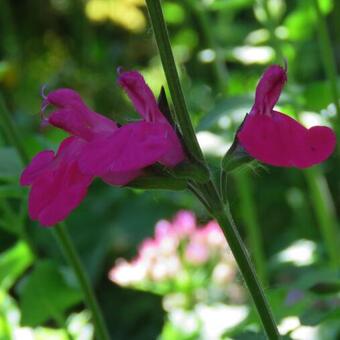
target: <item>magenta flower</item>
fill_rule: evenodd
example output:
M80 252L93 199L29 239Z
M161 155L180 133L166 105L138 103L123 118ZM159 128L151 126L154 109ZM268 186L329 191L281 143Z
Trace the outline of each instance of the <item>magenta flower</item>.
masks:
M43 112L49 104L56 108L48 118L44 117L44 122L67 131L72 135L62 142L56 154L49 150L41 152L34 157L31 162L23 172L20 181L21 185L31 186L29 198L29 214L31 218L46 226L51 226L65 219L80 203L87 193L87 189L96 175L107 183L114 185L125 185L143 173L144 168L158 162L169 167L173 167L182 161L185 157L180 141L172 127L158 108L156 100L143 78L138 72L121 72L118 83L126 90L137 110L141 115L143 119L137 122L129 123L121 127L109 119L89 109L84 103L78 93L70 89L59 89L44 97L42 108Z
M78 166L77 157L86 143L78 137L73 136L65 139L61 144L56 154L52 151L43 151L37 154L23 172L20 179L20 184L31 186L29 201L29 215L34 220L39 220L42 225L46 226L50 226L65 219L73 209L77 207L87 193L87 189L92 180L92 176L86 175L81 172Z
M119 77L118 82L127 93L135 107L137 112L141 115L142 120L134 123L130 123L121 127L114 134L108 135L103 135L96 139L85 151L80 159L81 168L89 174L98 175L104 174L114 169L116 171L134 171L145 167L157 162L169 167L173 167L182 161L185 157L180 141L171 125L159 110L156 99L150 89L146 84L142 76L138 72L132 71L130 72L121 72Z
M334 133L330 128L323 126L317 126L307 129L298 122L290 117L273 109L280 96L283 87L287 79L286 70L277 65L272 65L265 72L260 80L256 90L255 102L249 114L248 114L237 135L238 141L250 156L264 163L275 166L305 168L309 167L322 162L328 158L334 150L336 142L336 138Z

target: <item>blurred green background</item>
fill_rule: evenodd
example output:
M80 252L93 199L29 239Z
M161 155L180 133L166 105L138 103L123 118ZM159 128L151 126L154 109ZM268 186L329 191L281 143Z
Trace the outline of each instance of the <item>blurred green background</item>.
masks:
M251 107L257 81L267 65L287 61L289 79L278 106L281 111L299 118L305 125L328 124L339 130L334 97L325 66L331 65L315 6L317 2L325 20L335 62L339 68L340 42L340 2L329 0L261 0L165 0L163 7L189 108L203 149L213 168L217 169L221 158L232 141L236 128ZM140 70L157 96L165 80L143 0L0 0L0 86L3 99L0 109L9 111L30 155L47 148L55 149L66 134L58 129L40 127L41 88L45 83L48 91L61 87L74 88L94 110L122 123L135 111L116 82L116 68ZM340 189L339 171L340 155L338 149L332 157L320 166L305 171L268 167L259 167L236 172L228 182L231 206L241 233L255 262L279 323L293 339L340 339L340 288L338 266ZM51 231L31 222L27 216L27 190L19 187L18 180L23 166L16 151L4 134L0 134L0 339L63 339L67 336L63 328L67 327L76 339L91 339L91 327L88 314L84 309L75 278L65 262ZM210 219L203 208L189 192L144 191L110 187L96 179L85 199L66 221L67 227L80 253L97 295L113 339L201 339L199 333L164 332L164 325L169 322L162 305L162 296L119 287L108 280L108 273L118 257L132 259L141 240L152 235L156 221L165 218L169 219L180 209L193 210L201 223ZM250 305L245 301L250 310L246 319L224 332L219 338L246 339L262 339L261 328ZM40 256L34 259L26 244L28 238Z

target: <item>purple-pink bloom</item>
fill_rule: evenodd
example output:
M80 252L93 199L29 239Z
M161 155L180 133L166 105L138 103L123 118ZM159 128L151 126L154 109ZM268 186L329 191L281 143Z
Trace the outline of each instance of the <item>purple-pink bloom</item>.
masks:
M245 120L237 135L238 141L250 156L264 163L275 166L305 168L309 167L322 162L328 158L334 150L336 142L336 138L334 132L330 128L323 126L315 126L308 129L292 118L280 112L273 110L274 106L278 100L284 85L287 80L286 70L277 65L272 65L264 73L257 86L254 105Z
M86 143L78 137L73 136L65 139L61 144L56 154L52 151L43 151L37 154L23 172L20 179L20 185L31 186L29 198L29 215L34 220L39 220L42 225L46 226L50 226L65 219L73 209L75 209L86 195L88 186L91 184L92 176L86 175L81 172L78 166L77 157Z
M81 168L89 174L101 175L114 169L119 171L140 169L152 164L158 162L166 166L173 167L185 159L185 155L181 143L173 128L164 116L160 111L155 97L141 75L135 71L120 72L118 80L118 84L125 90L134 105L136 110L142 118L140 121L124 125L114 134L101 136L90 144L81 157L80 162Z
M87 193L87 189L94 177L98 176L107 183L113 185L125 185L142 174L144 168L158 162L166 166L172 167L184 160L185 156L180 141L172 127L160 111L154 96L142 77L138 72L120 72L119 83L127 92L136 108L142 117L141 121L126 124L120 127L114 122L88 108L77 92L70 89L58 89L45 96L42 105L42 112L51 104L55 109L48 117L43 117L44 122L66 131L72 135L62 142L56 154L49 150L38 153L23 172L20 181L21 185L31 186L31 191L29 197L29 213L31 218L38 221L45 226L51 226L65 219L80 203Z

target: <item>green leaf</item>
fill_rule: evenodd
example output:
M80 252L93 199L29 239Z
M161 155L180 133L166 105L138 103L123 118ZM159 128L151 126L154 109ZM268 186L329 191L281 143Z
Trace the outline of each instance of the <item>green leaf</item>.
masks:
M146 176L142 176L127 184L127 186L132 188L152 190L152 189L167 190L172 190L176 191L181 190L186 190L187 184L185 180L168 177L163 176L151 175Z
M239 96L231 97L227 99L220 100L216 105L213 110L212 110L206 115L204 117L201 121L198 127L198 130L205 130L209 129L218 122L219 119L224 116L228 116L232 117L235 112L244 112L245 115L250 109L253 103L252 97L249 95Z
M22 163L18 154L15 149L16 148L10 147L3 147L1 148L0 149L0 179L5 180L17 180L23 168Z
M310 287L309 290L313 292L314 293L321 295L332 294L339 293L340 291L340 281L338 280L336 281L327 281L319 282Z
M292 11L289 15L287 15L284 21L284 25L287 29L289 38L296 41L305 40L309 38L312 34L315 27L316 21L316 15L314 9L309 0L301 0L298 2L296 2L296 9Z
M8 184L4 185L1 185L0 188L0 199L3 198L20 198L22 197L24 192L22 188L16 184Z
M20 241L14 246L5 252L0 255L0 287L6 290L12 287L12 286L17 280L24 271L32 264L33 260L33 255L28 247L25 243Z
M212 4L208 4L209 8L213 10L228 10L232 11L234 10L238 10L249 7L254 4L255 0L216 0L212 2L210 3Z
M326 320L339 320L340 316L340 307L336 305L340 300L333 300L328 301L321 301L323 300L318 301L308 308L300 317L300 321L302 325L312 326L316 326L325 321Z
M174 169L171 169L171 173L173 173L175 177L176 177L189 180L194 180L203 183L207 182L210 178L209 170L207 169L205 165L197 163L193 163L187 162L185 161L176 166Z
M48 260L47 260L37 262L33 271L23 286L20 295L20 308L22 312L22 316L21 321L22 325L33 327L40 325L51 318L58 319L60 315L62 315L66 309L71 307L80 302L82 298L80 291L77 288L73 287L67 282L56 264Z

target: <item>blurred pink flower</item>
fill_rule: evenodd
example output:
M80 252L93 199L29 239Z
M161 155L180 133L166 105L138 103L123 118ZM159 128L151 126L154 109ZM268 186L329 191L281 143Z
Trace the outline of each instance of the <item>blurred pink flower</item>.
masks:
M191 212L182 210L177 213L172 223L173 228L175 233L179 235L181 237L186 236L191 234L195 231L196 227L196 219L195 215Z
M51 226L65 219L71 211L77 207L85 196L93 177L97 176L107 183L113 185L125 185L142 174L144 168L157 162L167 166L172 167L182 161L185 157L180 141L172 127L160 111L154 96L142 77L138 72L120 72L118 83L126 90L137 110L143 119L137 122L129 123L120 127L113 121L89 109L84 103L78 93L70 89L58 89L45 96L42 105L42 112L50 105L56 107L49 117L43 117L44 124L48 123L69 132L72 136L62 142L56 156L53 151L44 151L35 156L23 172L20 181L21 185L27 185L32 187L29 198L29 209L30 217L46 226Z
M138 248L137 256L130 263L131 269L135 267L140 273L140 263L143 263L146 276L143 278L144 284L148 285L159 282L171 282L170 287L179 282L184 282L192 280L190 272L196 270L198 265L202 268L209 262L209 271L219 264L223 264L217 274L226 280L232 277L232 273L235 273L235 267L233 258L230 252L227 252L228 246L222 231L216 221L209 221L205 226L198 226L194 213L183 210L178 212L171 221L161 220L156 224L155 229L154 236L144 240ZM120 284L115 278L113 281ZM128 275L130 272L125 271ZM130 285L135 286L132 282Z
M287 79L286 70L277 65L272 65L264 73L257 86L255 98L255 102L249 114L248 114L237 135L238 140L245 150L254 158L264 163L276 166L304 168L309 167L324 161L329 157L335 148L336 140L335 134L330 128L322 126L317 126L307 129L298 122L290 117L273 109L280 96L283 87Z
M209 258L209 250L207 244L206 244L202 242L196 242L192 240L187 246L185 250L185 257L188 262L196 265L206 263Z

